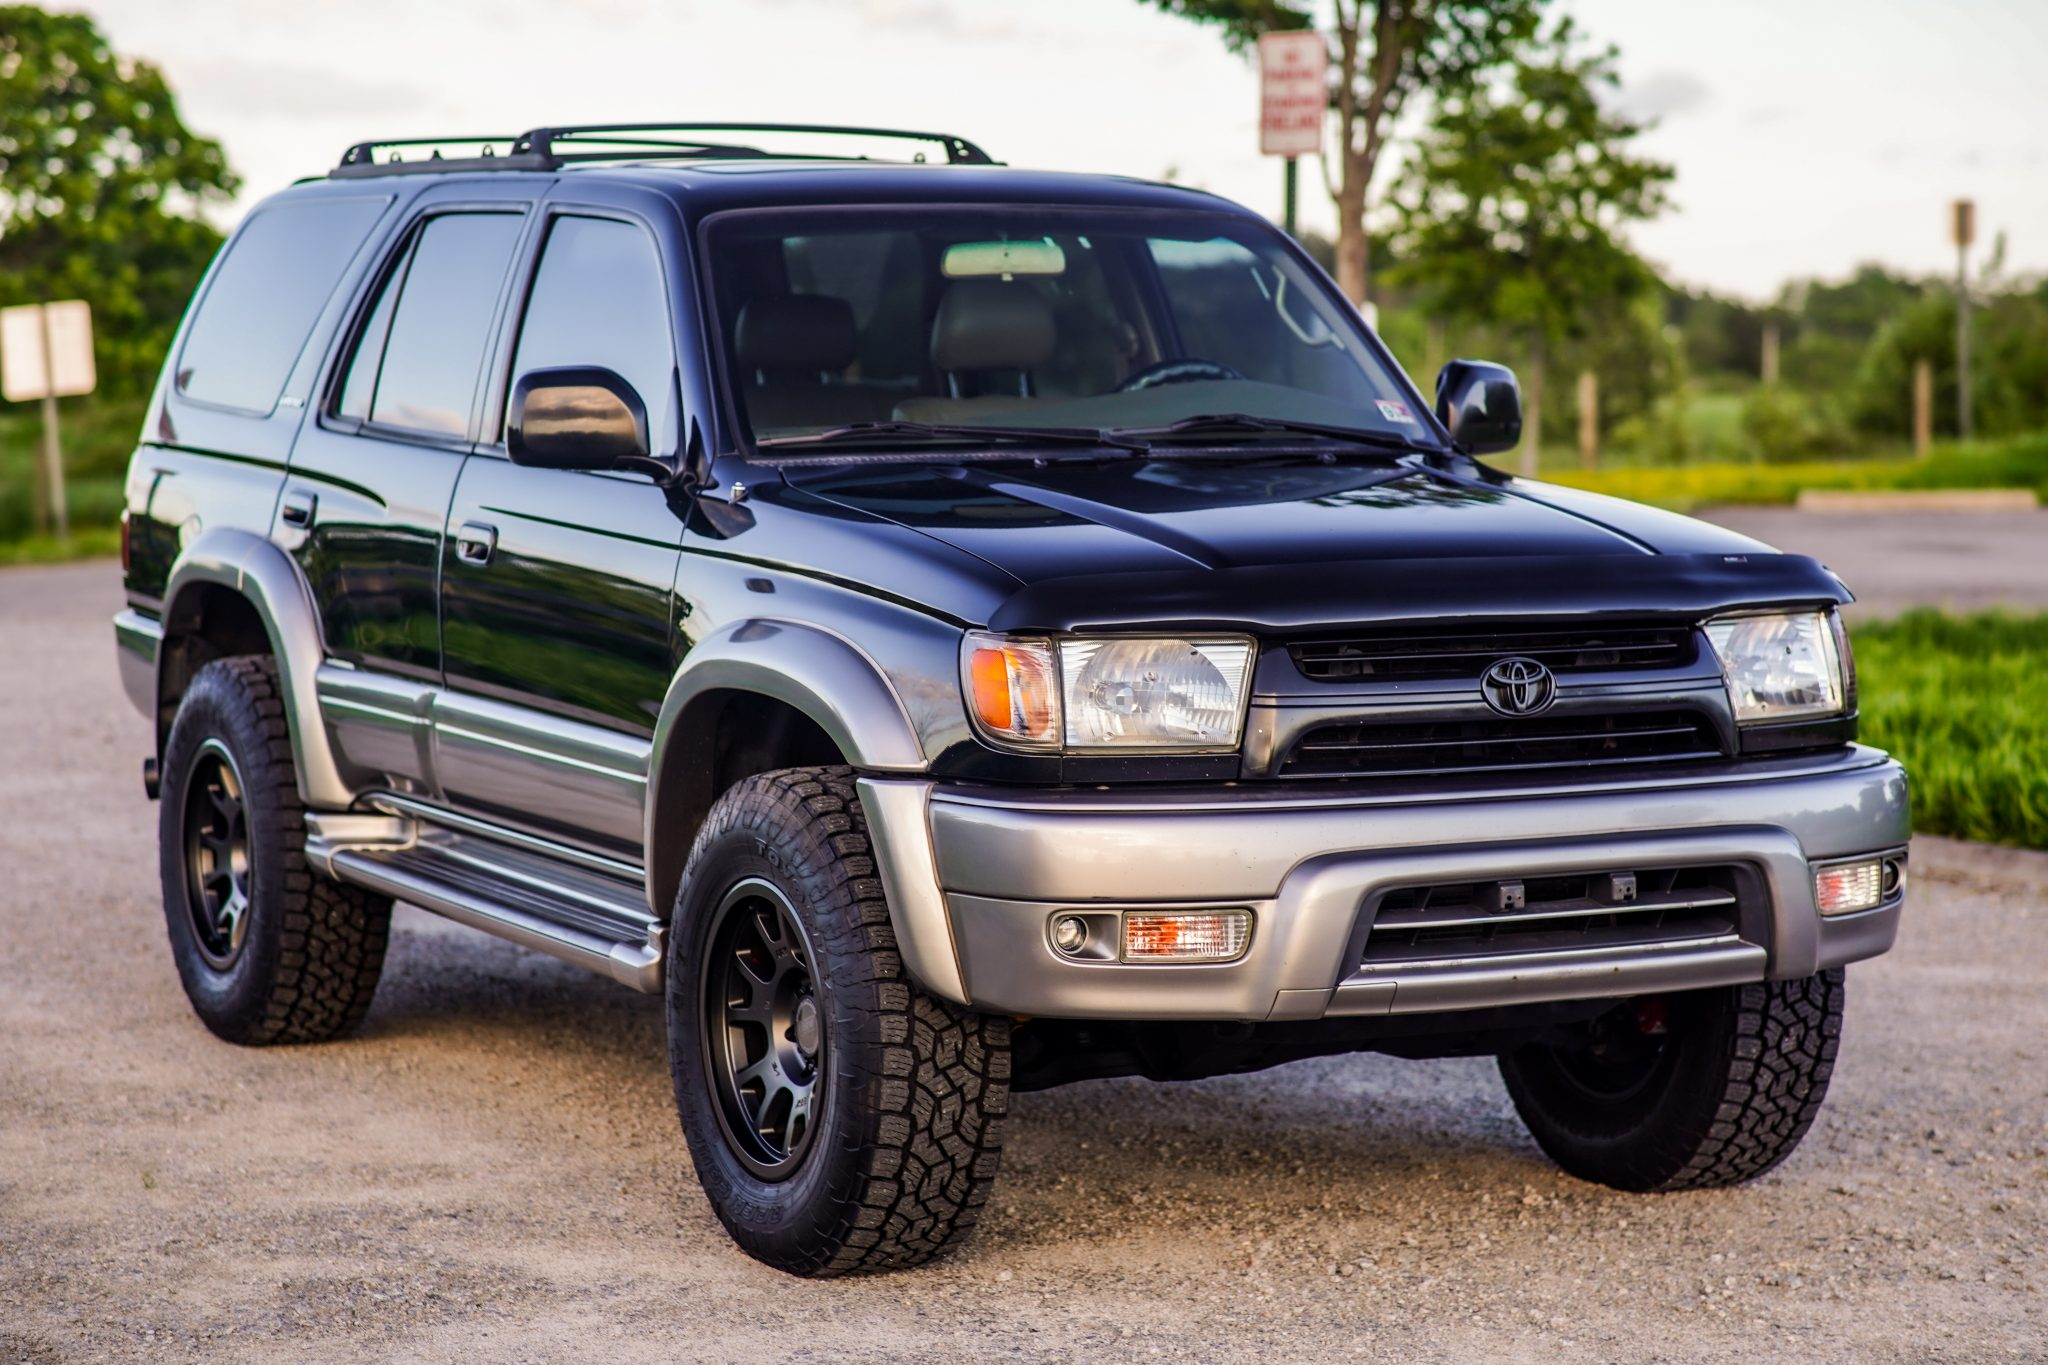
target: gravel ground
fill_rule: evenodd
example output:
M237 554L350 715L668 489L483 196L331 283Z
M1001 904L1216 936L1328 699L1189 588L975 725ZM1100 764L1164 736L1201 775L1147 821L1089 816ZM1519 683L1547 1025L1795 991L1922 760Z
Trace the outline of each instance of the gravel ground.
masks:
M0 914L0 1362L119 1358L237 1360L1144 1358L1436 1361L2048 1360L2048 857L1929 839L1916 844L1916 890L1899 950L1850 973L1849 1020L1832 1098L1802 1150L1776 1173L1738 1190L1642 1198L1577 1183L1547 1165L1517 1124L1490 1063L1341 1058L1193 1085L1096 1082L1017 1098L1004 1179L979 1235L960 1256L918 1273L828 1284L790 1280L737 1254L698 1193L671 1111L658 1001L411 911L402 911L382 989L361 1036L322 1047L243 1051L213 1040L187 1010L169 961L155 885L153 817L135 775L146 732L118 691L105 619L118 593L109 565L0 573L0 858L11 894Z
M2048 509L2034 512L1812 513L1785 507L1726 507L1707 510L1705 518L1787 551L1814 555L1840 574L1859 597L1850 615L1889 615L1917 604L1965 612L2000 606L2029 611L2048 611Z

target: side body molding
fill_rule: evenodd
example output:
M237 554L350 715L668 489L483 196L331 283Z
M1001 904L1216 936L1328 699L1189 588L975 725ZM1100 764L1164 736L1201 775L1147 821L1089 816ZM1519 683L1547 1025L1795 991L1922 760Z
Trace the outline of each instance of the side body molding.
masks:
M224 587L246 600L255 609L269 636L287 711L301 797L310 808L346 809L356 794L344 778L331 747L316 693L315 678L324 656L322 636L312 598L297 566L283 550L261 535L224 527L205 531L181 551L168 576L163 616L166 644L195 619L200 587ZM162 650L158 662L157 696L162 698Z
M879 665L853 642L817 626L783 619L754 617L730 622L692 646L670 685L657 721L650 758L644 846L650 911L666 918L680 880L692 836L709 807L716 723L724 698L734 692L759 694L787 704L817 723L850 764L865 772L920 773L928 763L913 723Z

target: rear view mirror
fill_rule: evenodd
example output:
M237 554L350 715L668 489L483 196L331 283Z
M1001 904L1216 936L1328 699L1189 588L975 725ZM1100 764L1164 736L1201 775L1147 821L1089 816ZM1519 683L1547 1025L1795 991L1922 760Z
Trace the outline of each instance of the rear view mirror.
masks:
M509 456L515 464L556 469L610 470L649 458L648 420L644 403L631 385L613 371L597 367L563 367L530 371L515 382L509 403L506 443Z
M1484 361L1452 360L1443 367L1438 378L1435 411L1459 448L1472 455L1495 454L1513 450L1521 442L1522 412L1518 382L1510 368Z

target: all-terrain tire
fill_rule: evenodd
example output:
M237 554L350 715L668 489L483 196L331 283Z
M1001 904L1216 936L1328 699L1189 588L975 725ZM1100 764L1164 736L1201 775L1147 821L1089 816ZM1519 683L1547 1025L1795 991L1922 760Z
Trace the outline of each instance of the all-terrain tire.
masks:
M1613 1069L1588 1084L1589 1049L1538 1043L1500 1057L1500 1067L1513 1103L1540 1147L1567 1172L1587 1180L1630 1191L1671 1191L1729 1186L1756 1178L1782 1162L1807 1134L1823 1102L1838 1053L1845 996L1844 971L1837 967L1803 979L1750 984L1671 997L1649 1015L1632 1014L1628 1005L1609 1020L1641 1018L1668 1031L1640 1064Z
M177 970L194 1010L212 1032L233 1043L256 1045L325 1041L360 1024L371 1003L385 957L391 900L314 873L304 854L305 824L284 706L273 660L256 655L214 660L200 670L180 702L164 751L159 819L160 869L167 928ZM231 887L241 923L237 932L223 930L206 897ZM203 855L205 836L237 830ZM239 850L231 860L217 854L224 841ZM220 814L226 803L240 808L233 818Z
M739 782L716 802L693 846L674 910L667 982L669 1049L677 1107L695 1168L715 1213L741 1248L764 1263L794 1274L817 1277L914 1267L962 1242L970 1233L996 1177L1009 1090L1009 1019L971 1011L926 993L904 971L850 768L818 767L775 771ZM757 923L794 918L777 936L804 965L799 1000L811 999L813 1109L803 1137L782 1154L735 1118L731 1032L753 1029L725 1014L734 989L751 990L751 979L723 975L736 955L763 959L763 940L731 926L744 909ZM806 1055L787 1051L798 1033L777 1023L789 1073L807 1069Z

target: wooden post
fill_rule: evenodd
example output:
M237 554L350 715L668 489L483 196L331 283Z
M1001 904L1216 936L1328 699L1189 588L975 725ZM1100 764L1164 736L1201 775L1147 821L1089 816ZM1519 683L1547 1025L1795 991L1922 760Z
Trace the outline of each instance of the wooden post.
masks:
M1578 382L1579 444L1582 467L1590 471L1596 467L1599 453L1599 411L1598 382L1596 373L1589 369L1581 372Z
M1924 458L1930 453L1932 414L1932 369L1930 361L1923 358L1915 363L1913 374L1912 401L1913 405L1912 426L1913 451L1916 458Z
M1780 332L1777 320L1768 320L1764 325L1762 337L1761 381L1766 386L1776 385L1779 377Z
M1969 441L1973 434L1973 408L1971 395L1970 322L1970 297L1967 270L1969 249L1974 240L1974 203L1969 200L1957 200L1953 206L1952 235L1958 254L1955 291L1957 311L1956 359L1957 365L1957 422L1959 440Z
M1523 438L1520 455L1520 475L1532 479L1538 476L1540 465L1541 422L1546 368L1545 339L1539 334L1534 340L1527 382L1523 394Z

